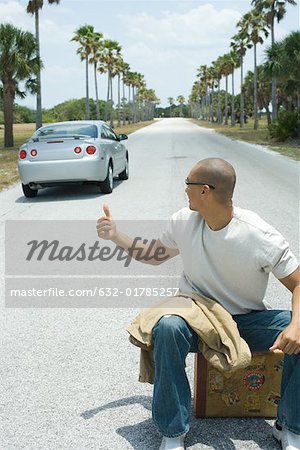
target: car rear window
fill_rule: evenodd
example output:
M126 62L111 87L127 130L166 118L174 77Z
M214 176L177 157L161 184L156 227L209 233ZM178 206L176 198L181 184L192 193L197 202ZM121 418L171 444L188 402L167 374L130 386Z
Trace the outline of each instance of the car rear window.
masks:
M61 125L56 125L44 127L38 130L33 134L32 139L38 138L62 137L83 136L87 136L93 138L98 138L98 133L97 126L93 125L85 124L87 125L81 124L65 124Z

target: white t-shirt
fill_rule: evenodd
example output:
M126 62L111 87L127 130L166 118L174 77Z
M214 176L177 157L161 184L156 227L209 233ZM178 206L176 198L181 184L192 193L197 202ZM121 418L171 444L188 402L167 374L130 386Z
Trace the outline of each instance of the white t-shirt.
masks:
M289 248L289 245L280 233L254 213L234 206L234 214L232 219L226 227L218 231L211 230L199 213L185 208L173 214L165 230L160 237L161 243L170 248L178 249L182 258L184 271L180 280L179 289L184 292L195 291L219 302L232 314L241 314L256 310L266 309L263 301L267 286L270 271L279 279L287 276L297 269L298 261Z

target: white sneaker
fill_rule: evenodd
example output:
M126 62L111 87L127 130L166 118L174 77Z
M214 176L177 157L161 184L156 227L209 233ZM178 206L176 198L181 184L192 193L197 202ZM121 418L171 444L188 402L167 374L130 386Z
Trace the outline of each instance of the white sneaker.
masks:
M175 438L163 437L161 445L159 450L184 450L184 442L185 434Z
M300 435L298 435L280 426L276 423L274 424L273 431L273 435L280 443L281 441L282 450L300 450Z

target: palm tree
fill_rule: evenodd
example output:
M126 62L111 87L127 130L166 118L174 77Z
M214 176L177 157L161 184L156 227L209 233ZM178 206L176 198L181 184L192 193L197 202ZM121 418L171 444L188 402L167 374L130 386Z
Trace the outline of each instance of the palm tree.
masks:
M90 41L90 45L91 55L89 61L89 63L93 64L94 70L95 95L96 99L96 112L97 120L101 119L100 118L100 112L99 103L98 90L97 75L97 71L98 65L101 59L102 53L104 48L103 41L103 34L99 32L94 32L91 37Z
M148 112L146 116L146 120L153 120L154 116L155 116L155 109L156 105L160 103L160 101L157 97L154 90L152 89L147 89L147 98L148 108Z
M19 82L25 82L25 91L29 90L36 93L36 81L35 77L42 67L42 64L37 55L37 45L36 40L33 34L29 32L25 32L17 28L10 24L0 24L0 76L2 84L4 117L5 128L4 135L4 147L12 147L14 143L13 138L13 105L16 94L24 98L26 94L19 89Z
M108 117L108 111L110 106L110 124L113 128L113 92L112 81L116 73L116 64L119 59L120 55L121 47L118 42L113 40L108 39L104 41L104 50L101 58L101 62L104 68L108 75L107 82L107 100L106 104L104 120L107 121Z
M229 72L232 76L231 85L231 126L235 126L235 91L234 76L234 72L236 68L239 68L240 64L240 60L239 56L236 52L231 50L227 55L228 64L228 68Z
M153 120L155 110L155 106L158 101L154 90L152 89L148 89L144 84L139 90L138 96L141 104L142 109L141 111L142 115L142 119L143 121L148 120Z
M281 73L285 80L287 80L283 82L283 87L287 97L291 97L291 107L300 108L300 79L299 75L300 59L300 31L294 31L281 41L283 49L282 55L284 59L282 66L283 69Z
M170 106L169 107L169 117L173 116L172 115L172 109L171 111L172 106L174 103L174 98L172 97L168 97L168 102Z
M243 28L241 22L238 22L237 26L240 26L240 29L238 33L232 37L232 40L230 46L234 52L235 51L238 54L240 59L241 81L240 104L240 127L242 128L244 124L244 102L243 87L242 89L243 83L243 60L246 53L247 48L251 48L252 44L249 44L249 37Z
M233 65L231 61L231 57L229 53L222 56L222 73L225 77L225 111L224 124L228 126L228 76L233 73L234 69Z
M121 117L120 113L121 101L121 75L123 72L123 66L124 62L122 58L121 54L119 54L115 61L114 74L117 75L118 81L117 98L118 96L117 107L117 113L118 127L122 126L121 125Z
M29 0L26 10L28 13L35 16L35 35L37 46L37 50L36 54L38 59L40 59L40 51L39 28L39 11L43 6L43 0ZM41 89L41 74L39 69L37 75L37 79L36 86L37 84L36 93L36 128L40 128L42 125L42 112ZM61 0L48 0L48 4L59 4Z
M208 82L208 69L207 65L202 65L198 68L198 72L197 76L200 80L199 93L202 92L202 100L203 118L204 120L208 120L208 110L207 106L209 105L209 101Z
M268 75L264 65L258 65L257 68L257 74L258 74L257 78L258 90L257 88L258 96L257 100L258 104L260 110L264 109L266 110L268 125L270 125L271 121L271 115L269 107L271 100L271 79ZM245 77L244 82L244 92L246 97L250 98L254 98L254 72L248 71Z
M274 29L275 17L278 23L282 20L285 15L286 11L286 5L289 4L296 6L298 1L294 0L252 0L251 4L258 10L258 12L264 16L269 27L271 31L271 45L275 44L275 34ZM275 120L277 116L276 78L273 74L272 81L272 120Z
M135 72L134 82L134 86L136 89L136 95L134 95L134 123L135 123L140 120L139 113L140 106L139 103L139 93L140 89L146 86L145 82L144 77L141 73Z
M134 72L128 70L125 74L124 76L125 84L128 88L128 124L130 124L133 119L133 103L131 103L131 87L133 91L133 87L135 76Z
M192 118L196 118L199 117L199 114L197 114L197 108L199 96L199 88L200 83L196 81L197 82L194 82L191 93L189 96L189 104L191 112L191 116Z
M177 98L177 101L180 105L180 117L183 117L183 104L185 103L185 99L183 95L179 95Z
M124 126L126 123L126 98L125 91L126 81L126 77L128 73L130 70L130 65L127 63L123 61L122 66L122 72L121 70L122 76L122 115L123 117L122 120Z
M208 88L210 88L209 95L209 121L214 122L214 95L215 91L214 90L216 86L216 83L218 79L216 68L212 64L207 70L207 80ZM211 63L214 64L214 63L215 62Z
M221 56L217 58L217 60L212 63L216 74L216 78L218 90L217 110L217 123L220 124L222 123L222 118L221 103L220 88L221 80L223 73L223 67L224 61L223 56Z
M249 36L249 42L253 43L254 51L254 80L253 78L254 86L254 129L258 129L258 102L257 79L257 45L258 43L262 44L264 39L260 36L262 32L266 38L269 33L267 29L267 24L264 16L259 13L257 9L254 9L249 12L245 14L240 22L242 30Z
M85 68L86 72L86 118L88 121L90 117L89 98L89 83L88 74L89 60L89 56L92 52L93 40L94 33L95 35L94 27L90 25L86 25L79 27L76 31L74 36L71 40L79 43L80 45L76 53L80 55L81 61L85 60L86 66Z
M207 98L207 85L204 81L193 84L195 85L194 89L196 90L197 96L199 100L198 103L200 107L200 111L199 112L198 117L200 116L202 120L207 120L207 110L206 106Z
M300 31L290 33L287 37L282 40L277 42L267 49L266 53L268 58L265 64L265 71L270 77L275 75L278 82L278 91L281 91L282 99L281 103L288 109L298 108L300 104L300 84L299 77L300 55Z

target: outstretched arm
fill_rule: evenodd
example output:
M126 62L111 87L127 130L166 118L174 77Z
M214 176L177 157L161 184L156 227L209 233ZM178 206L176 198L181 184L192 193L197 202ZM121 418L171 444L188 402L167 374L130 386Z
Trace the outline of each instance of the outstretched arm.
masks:
M272 347L270 347L270 351L274 352L280 350L290 355L293 354L298 354L300 351L300 266L298 269L288 276L284 278L280 279L280 282L292 292L292 318L291 322L287 328L283 330L275 341Z
M163 245L159 239L145 243L143 239L134 239L123 233L117 230L116 225L112 217L108 204L104 203L103 206L104 215L98 219L96 228L99 238L112 241L118 246L122 248L136 260L147 264L158 265L179 254L178 250L171 249Z

